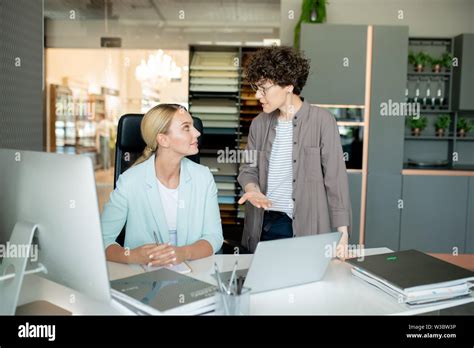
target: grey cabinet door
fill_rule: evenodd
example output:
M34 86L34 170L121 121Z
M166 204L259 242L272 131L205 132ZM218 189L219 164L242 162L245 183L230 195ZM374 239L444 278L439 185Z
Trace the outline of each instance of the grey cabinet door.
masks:
M394 105L400 102L404 102L404 95L406 84L407 58L408 52L408 26L374 26L373 37L373 49L371 95L369 150L368 168L369 172L379 174L383 172L391 174L399 173L403 165L404 130L406 118L387 113L388 105Z
M402 210L401 237L400 250L416 249L426 252L451 253L455 251L461 253L465 252L465 242L467 214L468 185L469 177L437 176L418 176L404 175L403 180L403 200L404 206Z
M474 64L473 66L474 58L474 34L463 34L455 37L454 48L454 56L459 59L459 66L453 69L453 75L454 81L453 85L454 103L454 108L461 110L474 110Z
M352 219L351 234L349 240L349 244L354 245L359 244L360 220L361 198L361 183L362 177L361 173L349 173L348 176L350 195L352 210Z
M367 30L367 26L357 25L339 25L303 24L301 30L301 48L307 57L311 59L311 71L302 94L310 103L325 104L349 104L364 105L365 85Z
M469 177L469 195L467 223L466 234L466 248L465 253L474 253L474 177Z
M373 247L387 247L393 250L399 250L400 214L399 201L401 197L402 178L400 174L377 174L369 173L367 181L367 194L366 213L365 236L365 246L370 248Z

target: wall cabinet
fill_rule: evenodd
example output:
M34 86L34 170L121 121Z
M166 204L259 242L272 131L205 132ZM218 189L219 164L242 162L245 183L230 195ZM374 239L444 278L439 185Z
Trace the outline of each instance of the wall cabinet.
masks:
M454 69L454 107L458 110L474 110L474 64L473 66L474 58L474 34L462 34L454 38L454 56L458 58L459 62L459 66Z
M424 252L451 253L456 250L460 253L466 252L466 232L468 216L467 207L469 181L470 177L406 175L403 178L403 202L404 206L402 210L400 248L401 250L410 249L417 249ZM472 212L469 217L472 224Z
M365 99L366 52L367 40L367 26L359 25L333 25L303 24L301 28L301 48L307 57L311 59L311 75L303 91L303 95L310 103L323 104L350 105L364 105Z
M469 177L469 197L467 217L468 218L466 232L466 248L465 253L474 253L474 177Z

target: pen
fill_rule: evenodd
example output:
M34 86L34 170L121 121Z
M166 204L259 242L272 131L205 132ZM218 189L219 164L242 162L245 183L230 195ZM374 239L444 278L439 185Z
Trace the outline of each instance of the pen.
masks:
M234 265L231 277L230 277L228 289L228 293L230 296L231 291L234 290L233 283L236 271L237 265L238 265L238 261L236 260Z
M218 290L220 293L223 289L225 292L225 288L222 283L220 277L218 269L217 263L214 264L215 268L215 272L216 278L218 285Z
M157 235L155 231L153 231L153 234L155 241L156 244L159 245L159 241Z
M240 295L242 290L243 284L243 280L245 279L241 276L240 275L237 279L238 285L237 290L237 294Z
M217 263L214 263L215 268L215 272L216 278L218 285L218 291L222 294L221 297L221 301L223 302L224 308L224 312L225 314L229 314L229 310L227 304L225 295L227 292L225 288L225 287L221 281L220 276L218 269ZM224 290L224 292L221 291Z

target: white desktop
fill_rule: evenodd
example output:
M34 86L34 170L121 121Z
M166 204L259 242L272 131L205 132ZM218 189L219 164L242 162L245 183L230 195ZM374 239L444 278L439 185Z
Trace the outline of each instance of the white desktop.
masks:
M21 250L37 250L37 262L29 265L44 270L43 277L72 289L98 302L111 303L110 288L107 271L92 161L84 156L71 156L40 152L0 149L0 215L0 243ZM18 300L19 285L24 289L28 284L21 285L21 281L31 277L23 273L28 255L11 254L2 256L0 268L0 292L4 298L0 314L14 314L15 304ZM67 301L76 302L76 296L67 296ZM4 278L12 275L13 280ZM33 290L39 290L33 285ZM33 242L31 236L35 234Z
M7 243L17 222L26 222L37 226L37 240L40 246L39 259L49 273L38 275L25 275L19 297L15 298L15 305L22 305L37 301L47 301L74 314L134 314L111 299L109 281L145 272L141 266L106 262L99 219L99 215L92 162L85 157L0 149L0 224L0 243ZM319 281L250 295L250 314L281 315L410 315L424 313L474 302L473 296L416 308L411 308L352 275L348 264L334 258L330 263L323 278ZM216 285L213 275L215 261L222 272L231 271L237 259L239 269L249 268L253 255L215 255L210 257L188 262L193 271L187 275ZM364 250L365 255L391 252L386 248ZM29 313L34 314L52 314L48 313Z

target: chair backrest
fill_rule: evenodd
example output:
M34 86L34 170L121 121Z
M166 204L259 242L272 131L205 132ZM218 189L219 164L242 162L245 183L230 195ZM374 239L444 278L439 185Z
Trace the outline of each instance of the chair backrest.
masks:
M121 117L119 121L117 135L115 154L115 156L114 189L119 176L120 175L131 166L142 153L146 145L142 138L140 127L143 114L126 114ZM198 139L198 146L200 147L202 143L203 131L203 125L201 120L196 117L192 117L194 127L202 134ZM187 157L197 163L200 163L200 158L198 154Z
M115 155L114 188L115 189L118 177L131 166L142 153L146 145L142 138L140 127L144 114L126 114L121 117L118 125ZM202 143L203 131L203 123L198 117L192 117L194 126L202 135L198 138L198 146L200 147ZM124 246L125 234L125 226L115 241L121 245ZM197 163L201 162L200 161L199 153L195 155L189 156L187 157Z

